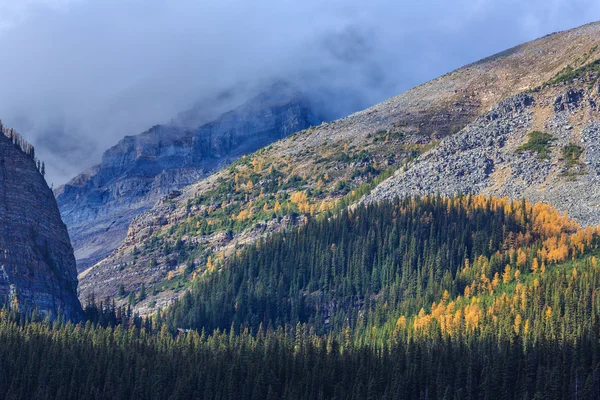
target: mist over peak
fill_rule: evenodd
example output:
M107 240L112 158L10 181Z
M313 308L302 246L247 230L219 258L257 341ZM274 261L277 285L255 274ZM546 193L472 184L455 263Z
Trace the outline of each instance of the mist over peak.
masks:
M326 2L227 1L216 3L201 1L132 0L95 2L88 0L31 0L15 3L2 0L0 4L0 53L3 61L0 65L0 116L35 144L39 155L46 161L49 182L58 185L99 161L101 153L127 135L135 135L156 124L177 120L187 113L191 125L209 120L249 99L274 82L283 81L299 86L326 119L334 119L357 111L465 64L546 33L569 28L600 18L600 4L592 0L519 2L511 0L497 2L457 0L450 3L432 0L419 3L378 1L366 4L355 0Z

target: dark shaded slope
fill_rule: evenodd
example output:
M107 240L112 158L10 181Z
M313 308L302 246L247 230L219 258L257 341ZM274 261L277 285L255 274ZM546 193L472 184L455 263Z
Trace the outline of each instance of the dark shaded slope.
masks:
M77 318L81 316L81 306L77 297L77 278L75 260L66 227L62 221L53 194L38 169L33 157L20 150L9 138L0 133L0 297L5 301L18 302L20 306L35 307L41 311L56 314L60 309L69 317Z

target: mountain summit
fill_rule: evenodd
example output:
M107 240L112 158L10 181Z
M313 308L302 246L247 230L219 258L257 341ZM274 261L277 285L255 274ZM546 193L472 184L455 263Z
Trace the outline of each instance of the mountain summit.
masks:
M81 174L56 191L59 208L69 231L80 271L99 261L122 243L132 218L149 209L161 197L195 182L243 155L254 151L276 140L320 122L311 109L308 101L300 92L285 84L279 83L235 109L224 114L214 121L193 129L175 124L155 126L140 135L126 137L104 153L101 164ZM190 115L186 115L186 120L194 119Z

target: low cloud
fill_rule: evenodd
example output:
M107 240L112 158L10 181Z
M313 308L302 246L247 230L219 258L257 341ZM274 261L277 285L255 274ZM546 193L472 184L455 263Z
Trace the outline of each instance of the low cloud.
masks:
M516 1L467 0L443 1L320 1L259 0L254 2L231 0L216 2L189 0L29 0L14 2L0 0L0 118L23 133L36 147L37 153L46 161L49 181L58 185L99 161L102 152L126 135L138 134L156 123L163 123L195 105L210 114L239 102L265 84L278 80L288 80L302 86L317 100L322 112L332 119L369 106L458 67L509 47L554 31L571 28L600 18L600 4L592 0Z

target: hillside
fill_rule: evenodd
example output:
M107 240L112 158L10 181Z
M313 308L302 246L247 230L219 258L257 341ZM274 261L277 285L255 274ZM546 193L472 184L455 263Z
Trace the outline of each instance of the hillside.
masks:
M35 158L35 149L14 131L3 127L0 120L0 303L18 305L20 309L27 310L37 309L40 313L57 316L60 312L69 318L80 319L83 315L80 302L77 297L77 278L74 255L65 225L62 221L52 192L44 179L42 163Z
M583 228L548 205L479 196L434 197L401 199L342 212L335 217L310 220L304 228L276 235L246 248L219 268L197 278L191 291L173 306L144 320L127 314L126 308L115 308L108 304L86 309L95 318L85 325L18 324L7 310L0 314L0 362L13 365L0 371L0 395L15 398L47 397L76 398L86 395L97 398L232 398L249 399L482 398L525 399L595 399L600 393L598 369L600 304L596 293L600 277L598 228ZM27 380L26 386L8 384Z
M518 95L502 101L456 135L441 141L438 146L402 168L375 189L365 200L373 201L413 194L438 193L449 195L460 193L478 193L515 198L525 197L532 200L551 203L585 225L597 225L600 221L600 208L597 199L600 194L597 189L600 178L600 155L598 147L600 140L600 83L600 64L597 62L589 68L583 68L574 76L531 92Z
M455 301L452 317L464 306L478 298L512 292L515 281L525 285L534 277L545 278L553 265L584 256L596 250L599 243L598 228L581 229L579 225L547 205L479 196L447 197L408 198L343 212L335 217L311 220L301 229L276 235L249 247L218 268L206 272L165 319L173 324L170 328L183 327L203 330L227 329L232 323L257 331L260 325L275 327L288 324L308 323L317 334L342 331L348 324L354 333L368 332L372 325L378 329L402 316L418 330L422 312L435 312L437 303ZM547 302L532 302L530 307L543 307ZM451 330L450 320L444 329ZM559 284L560 279L547 284Z
M182 293L193 277L222 262L241 247L267 234L305 223L318 214L337 210L357 202L395 171L404 171L423 157L430 157L460 135L476 134L476 141L486 143L488 133L483 115L493 109L502 111L489 123L497 125L497 135L511 136L510 145L517 149L530 129L543 129L551 117L541 113L532 121L526 120L533 105L554 111L553 105L560 93L568 93L568 85L573 85L573 91L584 90L586 98L596 96L594 66L600 56L599 43L600 24L591 24L577 29L547 36L467 66L349 117L300 132L273 144L186 188L176 196L163 200L150 210L134 219L122 246L81 276L81 298L86 299L92 292L99 296L117 296L121 303L128 301L143 311L167 304ZM515 156L527 160L525 186L532 179L541 184L544 161L524 151ZM582 154L578 147L573 147L569 155L571 161L563 163L570 171L554 174L562 180L578 179ZM481 171L486 176L494 171L489 162L472 152L463 161L463 169ZM570 98L564 98L564 109L556 112L564 118L582 115L592 109L586 101L578 101L578 109L570 112ZM554 201L559 209L571 211L585 206L585 193L566 202ZM572 133L564 133L552 153L557 159L562 149L577 139ZM582 124L560 120L553 135L559 136L559 132L576 132ZM426 178L439 180L439 187L429 186L432 194L446 184L439 170ZM153 294L141 302L134 300L142 285ZM506 184L505 194L518 198L528 191L514 191ZM548 191L548 198L558 199L562 191ZM382 198L395 196L383 186L374 193L390 193ZM402 180L390 186L404 190ZM513 103L524 105L511 108L511 100L502 101L514 96ZM502 175L497 173L498 185L503 186ZM588 123L596 118L593 112L587 118ZM578 76L573 70L587 72Z
M225 113L215 120L193 128L180 124L158 125L137 136L129 136L104 153L101 164L81 174L65 185L56 190L57 201L63 218L68 228L75 251L79 272L84 270L109 254L122 243L131 220L137 215L151 208L158 199L199 180L244 154L249 153L301 129L320 123L302 94L288 85L277 84L233 110ZM181 118L188 122L204 110L192 110Z

